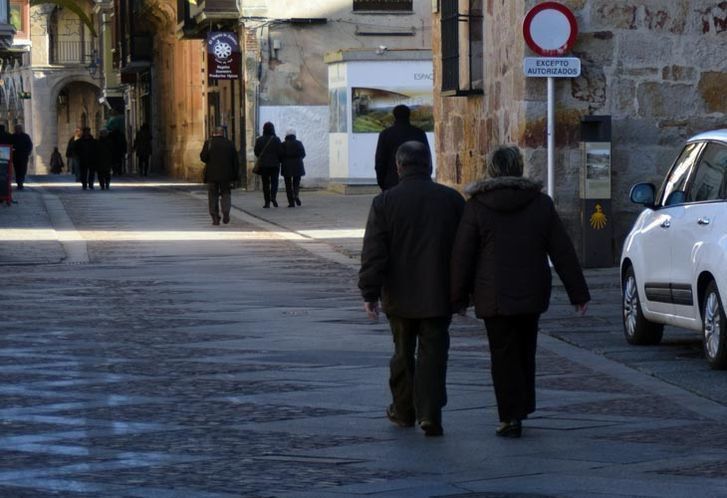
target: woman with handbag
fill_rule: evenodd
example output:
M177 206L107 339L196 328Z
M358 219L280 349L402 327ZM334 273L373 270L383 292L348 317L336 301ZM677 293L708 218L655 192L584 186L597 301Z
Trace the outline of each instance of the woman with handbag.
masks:
M275 129L273 123L267 122L263 126L263 134L256 139L254 150L256 158L255 165L252 172L261 176L263 189L264 200L264 204L263 208L269 208L271 201L273 206L277 208L278 204L276 198L277 194L282 155L282 147L280 139L275 134Z

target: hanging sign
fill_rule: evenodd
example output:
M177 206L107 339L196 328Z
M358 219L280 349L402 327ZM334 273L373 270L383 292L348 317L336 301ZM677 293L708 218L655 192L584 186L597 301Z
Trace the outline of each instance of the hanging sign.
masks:
M570 51L575 43L578 30L576 19L571 10L558 2L546 1L535 6L527 13L523 23L523 34L528 47L537 54L545 57L560 56Z
M234 32L209 32L206 41L207 49L208 71L208 78L212 80L235 80L239 79L241 56L240 48L237 36Z

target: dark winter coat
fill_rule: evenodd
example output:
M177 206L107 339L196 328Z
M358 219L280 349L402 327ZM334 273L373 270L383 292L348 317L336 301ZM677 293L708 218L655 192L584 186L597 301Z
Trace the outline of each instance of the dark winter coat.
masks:
M295 135L287 135L282 145L282 165L281 172L283 176L294 177L301 177L305 175L305 171L304 167L303 158L305 158L306 154L303 144L298 140L297 140Z
M95 169L97 164L98 144L97 140L90 135L83 136L77 140L74 145L74 149L78 163L80 168L89 169Z
M24 133L16 133L13 135L14 159L17 162L27 162L33 149L33 144L29 134L22 132Z
M76 154L75 145L77 140L75 136L72 136L69 140L67 146L65 154L68 159L75 159L77 158Z
M449 317L451 313L449 294L450 271L449 262L458 223L464 207L464 199L457 191L432 181L428 172L407 172L396 187L382 193L373 200L365 230L358 285L366 302L375 302L381 297L384 313L398 317L413 318Z
M254 150L255 156L261 159L260 160L261 168L268 174L272 174L279 171L283 154L282 149L282 145L279 138L274 135L268 135L264 134L256 139Z
M200 154L200 159L205 163L204 176L203 182L207 183L229 183L239 180L239 163L237 150L232 142L223 136L214 136L206 141Z
M96 171L100 174L109 174L111 171L114 159L113 155L114 151L114 145L113 138L109 136L98 138L96 145L97 154L96 156L95 165Z
M548 309L551 291L551 272L548 260L548 255L564 285L572 304L584 304L591 299L576 253L550 198L541 192L542 185L525 178L515 177L498 177L475 183L465 190L471 197L467 203L458 231L452 258L452 302L455 310L466 307L472 294L477 316L481 318L503 315L540 314Z
M395 159L396 152L401 144L408 141L417 141L429 146L426 134L422 129L412 125L406 120L399 120L379 134L375 157L375 168L378 186L383 190L393 187L399 182Z

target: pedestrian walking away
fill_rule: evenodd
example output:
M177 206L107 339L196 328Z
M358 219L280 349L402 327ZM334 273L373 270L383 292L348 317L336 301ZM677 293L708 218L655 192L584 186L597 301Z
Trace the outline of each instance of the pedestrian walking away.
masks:
M267 121L263 126L263 134L256 139L254 150L255 155L257 159L256 164L259 170L262 181L264 200L264 204L263 208L269 208L271 203L275 207L279 207L276 198L277 194L282 155L282 145L279 139L276 135L274 125Z
M93 136L89 127L84 127L80 138L75 142L73 147L78 161L79 169L79 176L83 190L93 190L96 171L97 151L98 145L97 141Z
M95 163L95 167L98 177L100 188L103 190L109 190L110 186L111 173L113 165L113 153L114 147L113 140L110 135L108 130L104 128L99 133L99 138L97 144L97 155Z
M224 128L218 126L210 139L206 141L200 154L200 158L205 164L203 181L208 185L208 201L209 211L214 225L220 225L220 199L221 197L222 220L226 225L230 221L231 199L231 183L239 181L239 165L238 154L233 143L228 139L224 137Z
M521 437L522 421L536 409L535 378L535 357L539 316L548 309L551 291L551 273L548 257L562 281L571 302L579 313L585 313L590 296L576 253L550 197L541 192L542 184L523 177L523 157L518 147L499 147L491 156L487 165L487 178L468 186L465 192L470 196L459 226L452 256L452 306L457 311L463 314L472 299L476 316L484 320L490 347L492 375L500 422L496 435L507 437Z
M14 127L15 132L13 136L13 145L14 149L13 156L13 165L15 174L15 178L18 190L22 190L27 172L29 159L33 149L33 144L29 135L25 133L22 125L19 124Z
M152 152L151 137L148 124L144 122L137 132L135 137L133 147L136 154L140 176L147 177L149 170L149 158Z
M418 141L426 145L429 151L429 146L426 134L422 129L410 124L410 108L405 105L397 105L393 110L394 124L384 130L379 134L375 156L375 168L377 183L383 191L390 188L399 183L399 176L396 164L395 156L400 145L408 141Z
M65 153L69 170L74 176L76 181L80 181L80 177L78 161L77 152L75 148L76 141L80 139L82 135L82 131L81 128L76 128L73 135L69 140L66 149Z
M371 319L379 319L379 298L393 334L394 353L390 361L389 384L393 401L385 412L390 421L399 427L412 427L417 421L427 437L443 435L441 410L446 404L446 372L449 344L449 327L452 311L449 300L450 258L458 223L464 207L464 198L455 190L436 183L431 179L432 168L429 148L420 142L410 141L400 146L395 157L401 181L397 186L382 193L373 200L365 230L358 284L363 297L365 310Z
M63 171L64 163L61 155L58 149L58 147L54 147L50 160L49 165L50 163L50 169L51 173L55 174L59 174Z
M281 168L284 179L288 203L288 207L292 208L296 206L301 206L300 195L299 197L301 177L305 175L305 170L303 160L306 156L305 149L301 141L297 140L295 130L287 129L284 142L282 144L282 163Z

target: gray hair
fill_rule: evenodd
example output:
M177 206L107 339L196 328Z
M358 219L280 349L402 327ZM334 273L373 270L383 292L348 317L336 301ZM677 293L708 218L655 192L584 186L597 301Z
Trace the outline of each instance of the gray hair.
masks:
M510 176L513 177L522 177L524 168L524 162L522 154L520 150L517 146L501 146L492 153L487 164L487 176L492 177Z
M225 128L221 126L218 126L214 128L214 135L217 136L224 136L225 132Z
M398 147L395 157L397 166L404 169L419 169L427 171L431 173L432 168L430 151L424 143L417 141L407 141Z

